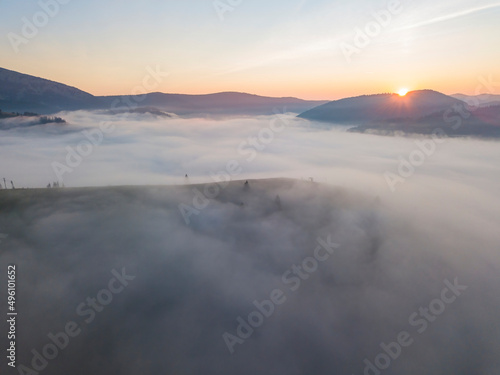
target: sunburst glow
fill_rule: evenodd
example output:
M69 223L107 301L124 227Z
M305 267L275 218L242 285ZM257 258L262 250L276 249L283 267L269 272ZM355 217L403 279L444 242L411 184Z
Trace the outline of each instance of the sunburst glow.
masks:
M408 89L404 88L403 88L399 90L398 93L401 96L405 96L409 91Z

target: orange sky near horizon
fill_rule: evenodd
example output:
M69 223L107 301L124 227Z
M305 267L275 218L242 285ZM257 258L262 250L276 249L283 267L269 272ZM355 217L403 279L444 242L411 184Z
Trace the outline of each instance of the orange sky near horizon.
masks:
M322 81L314 80L309 84L305 84L299 80L295 80L276 82L276 79L241 79L230 82L223 80L217 80L217 77L208 77L204 80L196 80L180 77L175 77L171 74L152 91L157 92L199 95L227 91L245 92L258 95L276 97L295 97L308 100L334 100L346 97L383 93L396 92L403 88L410 90L432 89L448 95L459 93L470 95L481 93L492 93L484 83L488 81L498 85L494 77L500 77L500 74L480 75L458 81L453 78L439 77L423 77L417 80L412 73L412 79L408 79L395 77L388 80L368 74L360 81L331 77ZM119 74L103 74L98 71L88 72L85 76L78 71L54 68L52 69L37 69L33 72L25 71L21 72L73 86L97 96L131 94L136 86L141 86L141 82L147 72L134 72L127 78L127 72L119 72Z

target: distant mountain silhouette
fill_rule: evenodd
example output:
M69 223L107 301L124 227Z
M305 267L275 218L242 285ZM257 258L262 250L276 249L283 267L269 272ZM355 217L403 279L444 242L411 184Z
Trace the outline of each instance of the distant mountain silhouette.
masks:
M0 68L0 109L5 111L20 112L31 111L44 114L53 113L63 110L73 110L80 109L83 105L88 106L95 102L95 97L87 93L76 88L48 80Z
M325 101L307 101L300 99L290 97L286 98L280 98L266 97L244 93L232 92L227 92L203 95L168 94L156 92L136 97L135 101L138 105L157 108L163 111L174 113L181 116L204 115L269 115L274 114L277 110L280 114L284 111L296 113L300 113L319 104L325 103ZM114 108L118 103L134 102L134 98L125 96L109 96L105 97L99 97L99 109Z
M485 107L495 105L500 105L500 95L486 94L474 95L454 94L450 96L460 100L461 100L473 106Z
M371 122L384 121L396 119L415 119L426 116L451 107L457 104L464 104L459 100L431 90L422 90L420 91L413 91L402 97L397 94L387 94L367 95L333 101L307 111L299 115L299 117L311 120L331 122L333 123L356 124L360 122Z
M327 103L302 113L298 117L310 120L347 125L355 125L350 131L389 134L397 132L424 134L429 134L438 128L445 129L450 136L465 136L500 137L500 106L471 107L463 101L432 90L411 91L403 97L397 94L388 94L368 95L338 100Z
M123 113L150 114L168 117L173 115L186 116L269 115L283 111L300 113L299 117L310 120L349 125L353 126L352 131L388 134L400 131L410 133L428 134L438 127L449 128L456 124L457 108L467 115L460 119L460 127L450 132L456 136L464 135L500 137L500 96L482 94L476 97L458 94L454 97L430 90L413 91L402 97L397 94L366 95L329 102L321 101L308 101L290 97L282 98L267 97L235 92L227 92L203 95L168 94L158 92L135 96L94 96L76 88L48 80L0 68L0 110L7 112L35 112L45 115L67 110L104 110L108 113Z
M18 112L32 111L43 114L52 114L63 110L98 109L119 110L136 110L142 107L173 113L184 116L207 115L269 115L275 112L285 110L289 112L300 113L323 103L327 101L308 101L290 97L284 98L265 97L243 93L229 92L201 95L168 94L156 92L137 96L95 96L73 87L44 79L0 68L0 110Z

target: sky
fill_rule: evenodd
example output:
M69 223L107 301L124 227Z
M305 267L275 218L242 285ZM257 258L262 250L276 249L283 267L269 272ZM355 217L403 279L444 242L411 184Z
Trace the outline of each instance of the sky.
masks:
M270 96L292 96L308 99L331 100L354 95L395 92L401 89L433 89L449 94L459 93L475 94L482 79L500 77L500 34L499 30L500 0L470 0L421 1L401 0L396 7L394 1L364 0L340 1L309 0L240 0L138 1L98 0L79 1L57 0L23 1L1 0L0 8L0 67L49 79L77 87L95 95L129 94L142 81L149 67L158 67L170 75L155 91L174 93L201 94L225 91L238 91ZM366 35L354 41L359 29Z

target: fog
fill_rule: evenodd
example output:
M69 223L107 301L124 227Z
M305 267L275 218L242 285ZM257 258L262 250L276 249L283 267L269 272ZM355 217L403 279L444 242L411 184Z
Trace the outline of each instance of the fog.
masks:
M215 119L184 119L135 114L115 115L80 111L57 114L67 120L68 125L12 126L0 131L1 176L19 187L44 187L55 180L65 184L65 189L0 190L0 268L16 264L18 310L16 340L18 374L75 374L399 374L494 375L500 367L499 284L500 248L500 153L497 142L471 139L390 137L351 133L342 127L332 127L297 119L291 114L258 117ZM78 145L88 155L67 161L68 146L78 154ZM57 355L50 351L51 333L60 338ZM0 293L2 310L6 309L6 287ZM88 297L105 303L89 308ZM253 328L250 316L263 318ZM80 146L90 136L93 146ZM3 362L2 368L17 373ZM5 320L0 329L7 332Z

